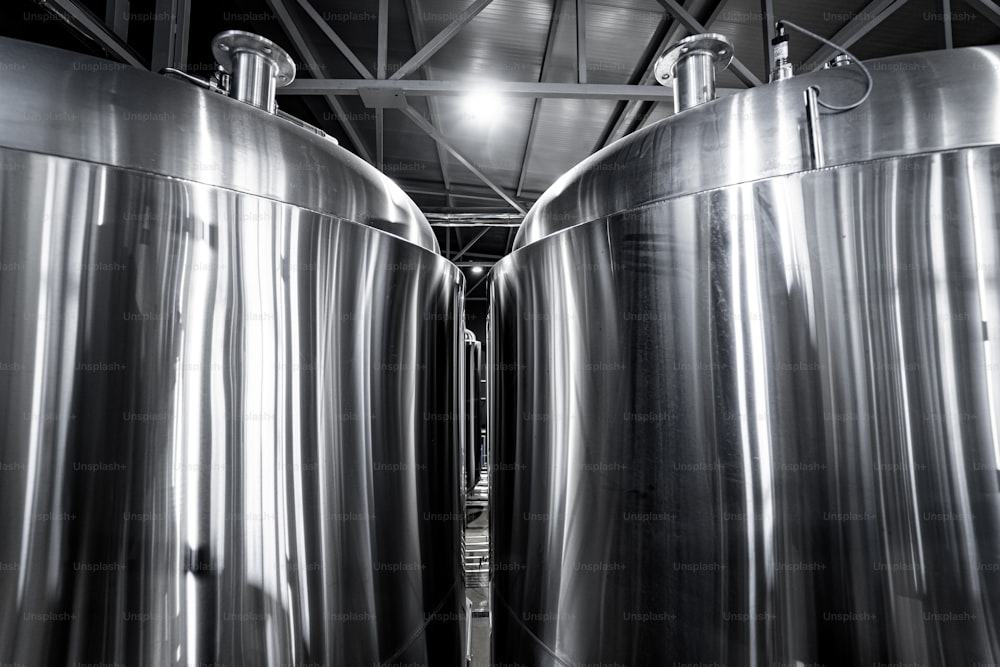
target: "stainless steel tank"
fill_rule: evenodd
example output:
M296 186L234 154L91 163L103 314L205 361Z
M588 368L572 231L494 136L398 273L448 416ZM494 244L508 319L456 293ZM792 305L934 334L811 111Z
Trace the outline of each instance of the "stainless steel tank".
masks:
M458 375L461 363L463 278L440 254L431 229L409 198L386 177L330 141L268 112L267 98L238 101L181 81L42 46L2 38L0 45L0 356L0 663L24 665L457 665L461 658L461 497ZM287 74L287 61L259 63L252 76ZM256 96L262 87L233 73L233 91ZM234 32L223 42L235 53L247 46Z
M597 153L557 181L528 213L511 255L497 264L491 277L490 413L493 642L496 663L530 665L979 665L1000 663L1000 435L1000 187L1000 47L960 49L870 61L874 85L869 100L850 112L806 115L806 89L819 85L821 98L842 106L863 95L866 80L855 66L836 68L756 88L683 111Z

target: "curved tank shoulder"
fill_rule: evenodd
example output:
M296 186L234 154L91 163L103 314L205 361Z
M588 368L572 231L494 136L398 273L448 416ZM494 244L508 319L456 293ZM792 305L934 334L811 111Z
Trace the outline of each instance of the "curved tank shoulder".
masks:
M938 51L865 61L874 82L869 100L850 111L821 114L817 128L823 151L818 161L810 155L805 98L806 89L818 86L820 97L835 104L847 104L863 96L867 81L857 66L829 68L744 91L686 110L635 133L599 151L559 178L535 203L519 229L513 248L519 248L569 227L662 200L749 181L868 160L1000 143L1000 96L983 92L1000 90L1000 45Z
M260 109L188 83L137 69L128 65L9 38L0 38L0 89L7 91L12 100L0 106L0 147L81 160L196 182L273 199L376 228L438 253L439 247L430 225L411 199L389 178L358 157L334 143Z

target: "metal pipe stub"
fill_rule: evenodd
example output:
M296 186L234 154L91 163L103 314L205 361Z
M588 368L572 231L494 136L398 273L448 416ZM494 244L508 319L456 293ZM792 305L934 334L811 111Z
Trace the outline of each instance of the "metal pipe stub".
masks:
M721 34L707 33L687 37L670 46L660 57L654 66L654 74L658 82L664 85L672 78L674 91L674 107L676 113L711 101L716 98L716 72L726 69L733 59L734 51L732 43Z
M294 62L287 52L270 40L252 33L236 30L231 30L216 35L212 41L212 52L217 61L230 76L229 96L274 114L277 109L275 95L277 89L294 81L296 68Z

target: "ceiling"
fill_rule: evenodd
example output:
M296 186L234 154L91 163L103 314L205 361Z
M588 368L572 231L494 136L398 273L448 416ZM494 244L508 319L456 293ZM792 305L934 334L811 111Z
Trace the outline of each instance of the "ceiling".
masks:
M719 87L737 89L767 81L766 29L779 17L847 45L862 59L944 48L1000 43L1000 6L991 0L626 0L197 0L6 0L0 12L0 34L124 60L156 70L168 65L205 77L215 68L209 45L214 34L233 28L260 33L286 48L299 65L297 81L279 99L280 108L335 135L342 145L378 166L401 185L433 221L443 252L468 270L469 298L483 300L483 274L472 274L472 263L487 266L508 252L521 215L556 178L597 149L672 114L669 93L652 78L652 64L666 46L703 28L729 37L741 64L720 74ZM831 53L819 44L793 32L790 61L803 70ZM470 106L467 92L505 87L521 87L484 104ZM433 81L435 95L417 89L419 80ZM659 96L660 101L624 97Z

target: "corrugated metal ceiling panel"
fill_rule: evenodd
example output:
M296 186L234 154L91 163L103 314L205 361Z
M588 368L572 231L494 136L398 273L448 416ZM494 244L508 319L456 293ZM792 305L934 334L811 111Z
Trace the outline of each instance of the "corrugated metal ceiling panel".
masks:
M542 101L537 131L539 140L533 152L525 188L534 191L542 191L563 173L590 154L603 132L606 123L615 106L615 102L575 99L547 99Z
M497 0L488 6L431 59L425 68L430 78L444 80L475 81L488 90L490 81L537 81L540 74L551 10L541 2ZM513 193L516 187L533 105L530 99L503 99L494 103L493 118L477 112L466 98L459 97L440 97L437 102L439 127L446 135L451 145L470 160L498 185ZM418 15L424 35L432 36L444 29L469 3L450 0L420 0ZM480 180L456 160L449 157L447 166L449 177L456 184L482 185Z

